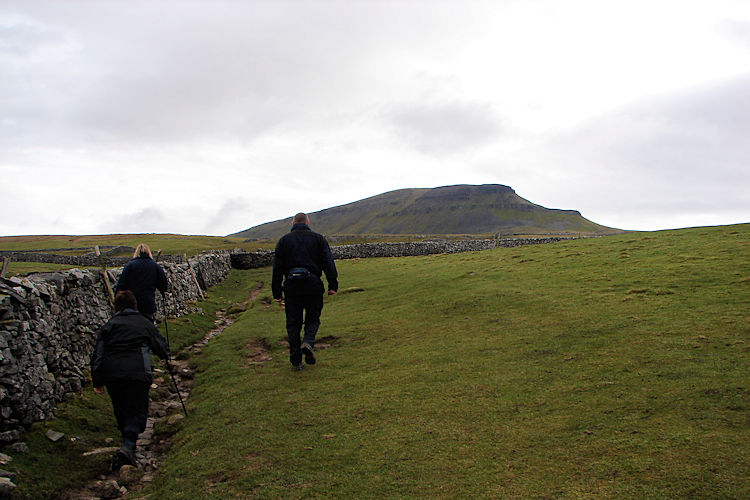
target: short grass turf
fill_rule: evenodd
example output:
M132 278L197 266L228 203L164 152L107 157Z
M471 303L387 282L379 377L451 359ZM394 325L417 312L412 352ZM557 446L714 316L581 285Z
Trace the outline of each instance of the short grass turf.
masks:
M248 280L266 283L260 297L196 359L197 372L187 418L167 461L147 491L160 498L750 498L750 385L748 358L750 326L750 225L742 225L630 234L456 255L338 261L342 294L326 298L315 365L293 373L288 362L282 309L270 300L270 268L249 271Z

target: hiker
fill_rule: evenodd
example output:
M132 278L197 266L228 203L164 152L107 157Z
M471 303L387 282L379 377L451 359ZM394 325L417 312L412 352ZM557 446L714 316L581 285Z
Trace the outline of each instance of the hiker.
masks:
M113 468L116 469L123 465L136 465L135 449L138 435L145 430L148 415L149 399L149 391L152 381L150 354L152 352L163 360L169 357L169 350L165 340L150 320L136 310L137 303L134 294L129 291L121 291L116 294L115 301L116 314L97 331L95 348L91 356L91 375L95 393L103 395L105 386L111 400L118 427L123 439L122 447L117 451L113 460Z
M272 277L272 291L274 299L280 303L282 299L282 293L285 300L286 326L288 338L291 364L295 371L302 369L302 354L307 364L315 364L314 349L315 339L320 323L320 316L323 306L323 296L325 291L321 276L324 271L328 285L328 295L334 295L338 290L337 271L328 243L324 237L310 229L308 216L304 213L298 213L293 217L291 231L280 238L275 248ZM304 335L301 342L299 337L304 323Z
M124 290L131 290L137 299L137 310L153 322L156 310L155 293L156 288L164 295L168 286L166 274L160 265L154 261L148 245L141 243L136 248L132 260L125 265L115 288L115 293Z

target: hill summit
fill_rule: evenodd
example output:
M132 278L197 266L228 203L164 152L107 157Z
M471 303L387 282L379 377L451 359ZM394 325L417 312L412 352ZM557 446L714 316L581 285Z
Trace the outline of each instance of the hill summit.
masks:
M367 234L390 235L451 235L470 234L474 235L549 234L583 233L590 234L606 234L620 231L588 221L576 210L549 209L531 202L517 195L511 187L497 184L479 185L457 185L432 188L415 188L395 190L347 204L309 213L311 224L315 231L328 235L363 235ZM263 239L279 237L289 230L291 217L258 225L229 236Z

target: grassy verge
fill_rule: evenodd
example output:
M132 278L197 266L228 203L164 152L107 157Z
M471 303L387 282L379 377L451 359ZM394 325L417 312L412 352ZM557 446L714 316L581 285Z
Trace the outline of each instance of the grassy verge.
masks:
M17 486L12 498L25 499L55 498L62 492L79 487L107 470L111 453L83 457L83 453L102 447L119 446L120 440L108 396L95 395L89 385L82 394L74 397L59 405L52 420L34 424L22 435L22 441L28 444L30 453L24 455L11 453L13 460L3 468L18 474L14 480ZM201 339L205 333L213 327L217 311L247 300L249 291L257 285L252 275L246 271L233 270L223 282L207 291L205 300L198 302L199 311L183 317L169 320L169 329L171 348L174 352ZM52 442L44 436L49 429L66 434L62 441ZM160 362L154 359L154 366L161 366ZM164 334L164 323L160 327Z
M16 275L25 275L34 272L51 272L55 271L68 270L73 267L69 265L47 263L15 262L11 261L8 265L5 277L8 277ZM87 269L87 267L82 267L82 269Z
M190 401L191 414L150 491L157 498L500 498L508 497L669 498L741 498L750 496L749 346L750 322L750 225L622 235L460 255L339 261L342 289L358 287L364 291L327 298L319 340L331 348L318 348L318 364L292 373L284 344L284 318L280 308L257 302L196 359L198 371ZM248 271L249 281L268 281L270 269ZM272 360L256 356L261 348Z
M13 481L17 486L11 498L18 499L34 499L55 498L60 492L77 487L106 470L111 454L102 454L84 457L83 453L99 448L112 446L119 441L108 397L96 396L89 386L82 394L72 398L58 408L56 412L56 418L50 421L35 423L22 435L22 441L28 445L30 450L29 454L19 454L3 451L13 456L13 461L2 467L17 474ZM66 434L63 438L56 442L50 441L45 435L48 429Z

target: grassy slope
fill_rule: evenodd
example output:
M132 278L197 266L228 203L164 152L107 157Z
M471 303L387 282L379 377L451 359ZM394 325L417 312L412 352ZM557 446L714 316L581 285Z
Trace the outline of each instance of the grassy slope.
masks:
M365 291L327 298L319 337L333 336L331 349L318 350L319 363L298 373L290 371L283 339L283 312L257 304L204 350L190 403L192 412L152 490L158 498L286 498L653 497L750 497L750 448L748 336L750 332L750 225L622 235L460 255L339 261L342 287L359 286ZM248 359L256 342L267 345L274 360L257 365ZM251 271L250 278L268 281L270 270Z

